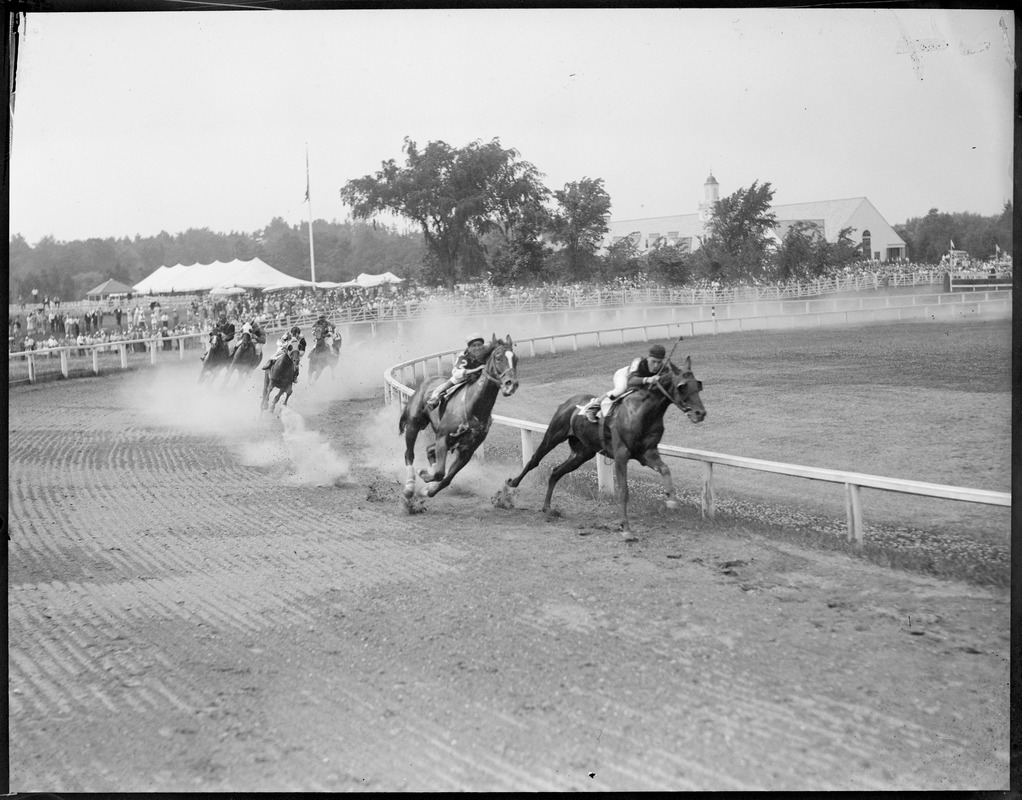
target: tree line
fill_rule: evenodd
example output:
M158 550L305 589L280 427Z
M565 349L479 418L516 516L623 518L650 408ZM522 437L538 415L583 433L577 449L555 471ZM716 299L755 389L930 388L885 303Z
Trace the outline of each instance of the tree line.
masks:
M346 281L360 274L390 271L423 284L452 286L457 282L484 279L497 286L635 278L640 275L665 284L682 285L699 279L722 282L807 280L863 258L848 228L830 242L809 222L789 226L779 244L773 238L772 185L757 181L718 201L711 213L706 236L694 252L662 239L644 253L627 236L601 251L612 204L602 179L585 177L552 191L544 185L542 172L495 139L458 148L437 140L422 147L405 137L402 164L391 158L376 173L346 182L339 197L352 209L352 218L343 222L316 220L313 225L317 280ZM162 265L205 263L258 257L290 276L310 278L308 223L290 225L276 217L265 228L251 233L217 233L205 228L148 237L59 242L48 236L32 247L19 234L11 237L9 282L12 299L37 292L73 300L110 277L132 286ZM1011 250L1012 210L1010 202L998 217L936 211L893 227L906 242L911 261L937 264L951 242L980 260ZM414 227L412 232L379 221L397 218Z

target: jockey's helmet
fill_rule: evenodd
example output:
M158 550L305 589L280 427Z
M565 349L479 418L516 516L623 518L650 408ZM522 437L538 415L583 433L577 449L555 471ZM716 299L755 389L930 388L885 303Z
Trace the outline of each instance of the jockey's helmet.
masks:
M466 344L469 346L476 342L483 344L485 343L485 339L481 334L477 333L471 333L466 338Z
M650 346L648 353L649 356L660 360L666 359L666 350L661 344L655 344Z
M299 326L295 325L290 329L290 333L293 335L297 336L301 334L301 330L300 330Z

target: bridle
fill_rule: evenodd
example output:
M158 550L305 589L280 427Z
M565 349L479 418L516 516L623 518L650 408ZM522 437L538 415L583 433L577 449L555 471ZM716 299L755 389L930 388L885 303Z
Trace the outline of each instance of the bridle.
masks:
M503 386L505 377L510 373L514 371L514 367L509 364L508 368L495 377L491 372L490 366L494 360L494 354L497 348L495 348L488 359L487 364L483 373L486 378L499 386ZM514 352L504 344L504 353Z
M688 401L688 393L685 394L680 402L675 400L672 394L667 392L660 381L661 376L670 362L666 360L657 375L658 380L655 385L660 392L672 404L678 407L686 416L691 410L691 405ZM687 375L692 375L692 373L681 372L680 375L683 379Z

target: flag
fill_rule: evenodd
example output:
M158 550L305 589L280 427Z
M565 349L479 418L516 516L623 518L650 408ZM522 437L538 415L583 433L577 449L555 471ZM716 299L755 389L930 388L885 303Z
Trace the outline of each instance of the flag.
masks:
M999 246L995 242L995 252L997 256L1000 256L1001 250Z
M952 250L955 249L955 245L953 240L954 239L950 240L950 246Z
M309 150L306 150L306 199L302 202L309 202ZM951 247L955 246L954 242Z

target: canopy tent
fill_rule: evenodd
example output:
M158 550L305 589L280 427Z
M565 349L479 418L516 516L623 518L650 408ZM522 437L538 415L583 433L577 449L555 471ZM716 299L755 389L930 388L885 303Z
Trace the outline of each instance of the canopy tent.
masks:
M215 261L209 264L178 265L171 267L162 266L134 286L134 292L147 294L186 293L199 292L237 287L243 289L264 289L268 287L280 287L295 288L312 286L312 282L290 276L270 266L257 257L247 261L235 260L228 262Z
M394 284L403 282L403 279L399 277L388 271L379 275L370 275L366 273L359 274L353 284L366 288L376 287L385 284Z
M114 279L109 279L86 293L87 300L101 300L113 294L129 294L135 291L132 287L122 283Z

